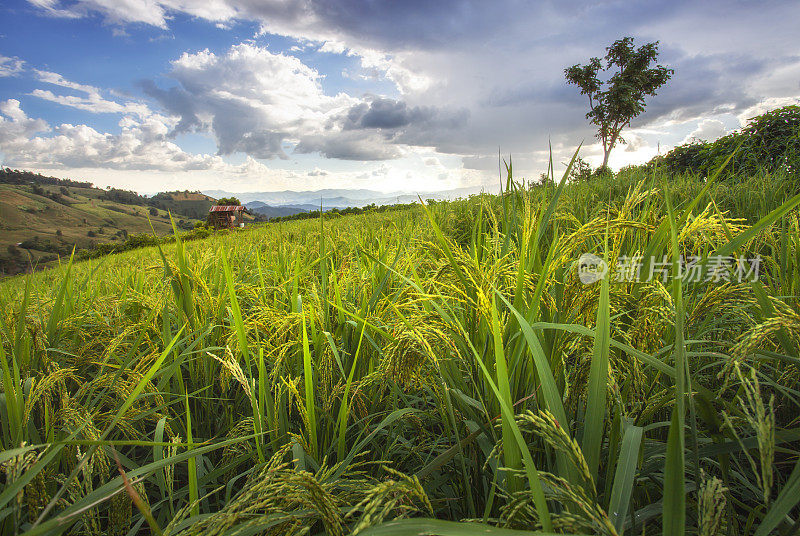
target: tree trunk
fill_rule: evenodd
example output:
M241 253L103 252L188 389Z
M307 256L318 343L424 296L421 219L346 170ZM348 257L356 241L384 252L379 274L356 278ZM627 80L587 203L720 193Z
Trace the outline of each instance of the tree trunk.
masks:
M614 146L619 135L619 132L615 132L612 136L610 141L607 147L604 146L604 159L601 167L606 169L609 159L610 153Z

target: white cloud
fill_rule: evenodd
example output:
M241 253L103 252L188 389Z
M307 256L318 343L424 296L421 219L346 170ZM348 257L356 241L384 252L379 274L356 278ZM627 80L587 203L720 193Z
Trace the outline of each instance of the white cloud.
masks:
M647 145L647 142L641 135L634 131L629 131L624 134L624 139L625 143L622 146L626 152L633 153L640 151L643 147Z
M367 95L358 99L343 93L327 95L320 84L323 75L296 57L276 53L250 43L242 43L221 54L204 51L184 54L173 62L169 75L180 85L169 90L160 89L152 83L145 84L145 91L160 102L168 113L180 118L175 132L195 131L210 132L215 136L220 154L225 155L241 152L257 158L287 158L287 146L299 154L320 153L328 158L366 160L392 159L403 155L403 145L427 145L423 139L431 133L454 128L463 123L463 112L453 113L430 107L409 107L404 102Z
M717 119L703 119L697 124L697 128L688 134L683 141L683 143L688 143L694 140L707 141L713 141L725 135L727 131L723 122Z
M389 54L372 48L348 48L348 55L358 57L361 66L369 76L379 79L384 78L389 80L395 84L401 94L419 93L429 89L434 82L433 78L421 72L416 72L404 65L404 54Z
M344 43L337 41L331 40L327 40L329 41L324 41L322 45L318 48L318 52L328 53L335 54L342 54L347 51L347 47Z
M39 119L33 119L29 118L20 107L20 102L15 99L10 99L0 103L0 137L0 150L7 152L7 148L26 140L37 133L49 130L49 126L46 121Z
M24 70L24 66L25 62L16 57L7 57L0 54L0 78L15 76Z
M297 142L310 137L336 134L335 119L358 101L342 93L333 96L325 95L320 84L321 75L295 57L271 52L265 48L244 43L231 47L225 54L217 55L207 50L195 53L185 53L173 63L169 75L179 83L181 91L171 94L154 87L147 91L165 106L169 112L181 116L183 130L210 131L216 137L220 154L243 152L258 158L286 158L284 141Z
M152 113L146 104L129 101L121 103L103 98L101 94L101 90L93 86L82 84L65 79L62 75L49 71L35 70L36 76L40 81L85 94L84 96L70 95L56 95L51 90L36 89L29 95L65 106L74 108L93 113L108 113L131 114L144 118Z
M750 119L781 107L800 104L800 95L790 97L781 97L765 98L758 103L742 111L738 116L741 126L745 126L749 121Z
M116 169L180 171L225 167L222 159L216 156L189 154L167 139L169 128L162 117L154 115L144 120L135 120L129 116L120 121L121 132L117 134L102 133L87 125L62 124L52 128L44 120L29 118L20 107L19 101L11 99L0 103L0 124L0 150L5 156L6 163L21 166L64 168L79 167L92 167ZM52 135L43 137L39 134L52 131Z

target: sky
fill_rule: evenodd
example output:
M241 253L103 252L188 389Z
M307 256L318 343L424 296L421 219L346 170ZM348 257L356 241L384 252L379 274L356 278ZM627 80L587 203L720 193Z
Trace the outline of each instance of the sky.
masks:
M780 106L800 103L800 4L795 1L534 1L220 0L17 0L0 6L0 164L145 193L178 189L243 191L312 190L327 188L365 188L386 192L440 191L458 188L493 189L499 183L498 154L512 161L515 178L534 180L547 169L551 148L558 175L581 143L580 156L597 167L602 161L602 150L586 117L588 98L564 81L564 68L604 54L606 46L627 35L638 45L659 41L659 63L674 69L674 75L623 133L626 144L613 149L610 167L641 163L693 138L713 140L747 123L747 119Z

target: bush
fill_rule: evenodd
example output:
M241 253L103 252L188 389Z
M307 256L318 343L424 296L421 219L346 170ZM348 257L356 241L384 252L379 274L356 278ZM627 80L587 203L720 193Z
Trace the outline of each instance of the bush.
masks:
M40 241L38 236L31 239L27 239L23 241L20 245L21 248L26 249L40 249Z
M158 216L159 213L157 208L153 207L150 207L149 212L150 216Z
M92 238L97 236L97 234L95 231L91 230L90 229L87 233L87 236Z
M696 140L677 147L663 156L652 159L647 165L660 167L675 173L694 173L707 176L720 168L730 155L735 154L722 175L729 177L734 176L742 177L767 173L785 172L795 174L800 170L800 106L794 105L784 107L761 115L752 119L746 127L712 142Z
M593 177L591 167L588 162L579 157L578 156L570 171L569 180L579 182L588 180ZM547 179L547 174L543 177L543 181Z

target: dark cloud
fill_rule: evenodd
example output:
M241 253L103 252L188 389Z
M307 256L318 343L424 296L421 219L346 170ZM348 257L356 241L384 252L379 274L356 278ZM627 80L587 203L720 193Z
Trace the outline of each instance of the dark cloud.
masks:
M653 121L665 118L679 121L694 118L706 114L710 115L720 111L720 106L734 112L750 106L759 100L758 96L750 94L747 87L743 82L760 76L781 62L777 61L758 59L741 54L725 54L686 56L675 50L666 50L664 56L665 62L674 67L675 72L668 85L661 89L656 97L652 99L640 121Z
M318 152L325 157L346 160L353 160L374 161L394 159L400 157L401 153L398 147L387 143L381 138L377 136L366 136L362 133L357 131L344 131L337 135L314 135L304 137L294 148L295 153L305 154Z
M545 152L549 143L564 149L554 157L559 161L581 142L593 144L595 130L586 120L587 98L564 81L564 67L605 54L605 48L624 35L634 36L636 45L659 40L662 53L659 61L675 69L675 77L648 102L646 112L633 121L633 128L662 128L664 123L701 120L723 112L736 113L768 97L793 97L798 93L796 46L797 5L787 1L742 2L667 0L653 2L499 1L460 0L388 2L369 0L221 0L211 3L195 0L145 2L135 5L105 2L102 10L94 0L47 3L52 14L66 16L96 12L114 24L136 22L167 28L174 10L212 21L254 20L268 33L290 36L304 42L334 41L331 51L346 51L361 63L347 70L396 83L396 95L335 98L318 91L318 73L297 59L240 50L222 60L174 62L171 75L179 85L167 90L144 84L145 93L156 99L168 113L181 118L173 133L208 128L217 138L221 155L241 150L262 158L283 157L286 143L294 143L296 152L319 152L331 158L378 160L400 156L404 145L434 147L440 152L467 155L465 167L492 170L498 145L505 154ZM300 98L287 100L283 88L269 85L297 81L289 73L302 73ZM267 110L271 106L297 114L293 120ZM769 88L763 83L781 74ZM677 139L695 127L687 125Z
M180 121L175 127L170 134L173 138L177 134L189 132L197 128L201 127L201 122L197 116L194 102L191 94L179 87L172 87L167 90L162 89L157 86L154 81L147 79L139 80L138 84L145 94L155 99L164 109L170 115L180 117Z
M455 111L426 106L410 106L405 102L393 99L375 96L368 96L368 100L352 106L347 113L343 123L343 130L370 129L377 129L397 132L398 137L410 139L399 131L442 129L447 130L457 128L464 125L469 115L466 110ZM387 133L387 137L393 137L392 133Z
M384 98L377 97L368 102L363 102L353 106L347 114L344 124L344 129L348 130L355 129L395 129L406 126L412 122L429 119L433 114L433 110L418 108L409 108L405 102Z

